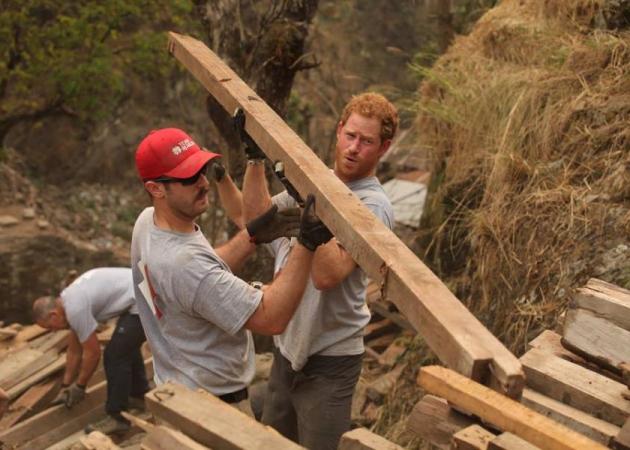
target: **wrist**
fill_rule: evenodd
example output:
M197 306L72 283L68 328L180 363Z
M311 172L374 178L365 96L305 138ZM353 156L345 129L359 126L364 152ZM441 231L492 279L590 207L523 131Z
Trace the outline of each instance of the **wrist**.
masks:
M80 389L85 391L86 387L86 384L82 384L76 383L76 387L80 388Z
M265 160L263 159L265 158L249 158L247 161L247 165L254 166L259 165L263 165Z

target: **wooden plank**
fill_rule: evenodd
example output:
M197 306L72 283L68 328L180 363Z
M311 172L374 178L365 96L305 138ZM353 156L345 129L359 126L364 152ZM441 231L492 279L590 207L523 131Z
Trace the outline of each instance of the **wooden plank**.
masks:
M106 398L106 380L94 386L86 389L86 398L81 402L69 410L63 405L53 406L5 431L0 432L0 441L7 446L11 446L33 450L43 449L86 426L104 416L104 402ZM152 358L145 359L145 368L148 374L152 374Z
M623 426L618 434L615 438L613 442L613 447L617 450L630 450L630 419L628 419Z
M0 363L0 387L8 391L13 387L53 362L57 359L56 352L44 352L34 349L25 349L15 354Z
M624 385L604 376L552 355L534 349L525 354L521 358L527 377L528 386L543 394L581 410L592 413L596 417L620 426L624 423L626 418L630 413L630 402L622 398L622 393L628 388Z
M619 433L620 428L608 422L594 417L587 413L558 401L544 395L533 390L526 388L523 392L521 402L526 406L535 411L548 417L586 436L595 441L607 446L611 443L613 438Z
M364 428L357 428L342 435L338 446L338 450L402 450L404 448Z
M473 424L459 431L453 435L451 449L456 450L486 450L489 442L497 436L479 425Z
M24 379L7 391L7 393L10 399L14 399L34 385L47 378L51 375L62 370L65 366L65 355L60 355L47 366L34 373L34 374Z
M366 394L369 399L376 403L381 404L390 391L396 384L402 373L406 367L406 364L402 364L394 369L377 378L368 384L366 388Z
M282 160L288 178L304 198L309 192L315 195L318 207L318 214L360 266L382 289L385 299L391 299L410 322L422 335L429 346L444 363L469 377L484 381L489 377L496 378L498 387L513 397L519 397L524 385L524 376L519 362L466 308L432 272L384 225L376 218L324 164L280 117L200 40L169 32L169 50L208 90L230 115L239 106L246 113L246 130L272 160Z
M487 449L490 450L539 450L540 448L530 443L511 433L507 432L501 434L489 442Z
M444 398L448 401L479 417L486 423L501 430L510 432L545 450L605 450L605 447L570 429L548 418L529 409L523 405L449 369L437 366L429 366L421 369L418 378L418 383L428 392Z
M94 431L86 436L80 438L80 443L88 450L116 450L120 449L108 436L98 431Z
M570 309L566 313L562 343L565 347L583 357L605 368L621 375L622 372L618 365L630 360L630 331L620 327L608 320L600 317L593 312L583 309Z
M460 430L474 423L473 419L461 414L450 408L446 400L432 395L425 395L414 407L407 420L407 429L411 432L437 447L444 450L450 449L451 437Z
M586 286L577 290L571 301L571 306L577 308L587 309L627 330L630 330L630 291L606 282L593 278L588 281Z
M149 450L171 450L175 449L180 450L208 450L208 447L201 445L189 437L182 433L164 426L155 426L146 436L143 440L141 448Z
M279 450L284 449L299 449L303 448L292 442L270 428L264 426L235 408L204 391L193 391L181 385L169 382L162 385L146 394L145 398L149 408L154 415L198 442L211 448L230 449L238 450L243 449L266 448Z
M58 393L62 380L58 377L38 385L34 386L29 389L12 404L8 412L0 420L0 431L5 430L22 420L35 413L39 412L38 410L49 403Z
M51 350L54 350L58 353L66 349L68 345L68 338L70 334L70 330L58 330L37 338L30 342L29 346L44 352Z

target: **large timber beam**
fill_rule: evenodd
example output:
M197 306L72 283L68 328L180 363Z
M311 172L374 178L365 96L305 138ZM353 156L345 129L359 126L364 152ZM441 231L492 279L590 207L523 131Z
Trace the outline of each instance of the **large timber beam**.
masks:
M187 36L169 32L169 50L206 88L230 115L239 106L246 113L246 130L272 161L283 161L287 177L304 198L309 192L316 196L317 213L366 273L382 287L383 297L394 302L444 364L471 378L490 385L513 397L519 397L524 384L524 377L520 363L458 300L440 280L386 227L378 220L324 164L287 124L214 53L203 42Z

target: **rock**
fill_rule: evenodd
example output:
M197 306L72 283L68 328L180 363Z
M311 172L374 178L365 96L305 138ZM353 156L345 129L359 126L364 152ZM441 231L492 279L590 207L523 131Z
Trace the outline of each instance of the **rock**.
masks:
M36 218L35 217L35 212L34 208L24 208L22 214L22 216L23 218L28 220Z
M40 229L44 229L48 228L50 224L47 220L41 219L37 221L37 225Z
M8 215L0 215L0 226L3 227L8 227L13 226L19 223L19 221L16 217Z

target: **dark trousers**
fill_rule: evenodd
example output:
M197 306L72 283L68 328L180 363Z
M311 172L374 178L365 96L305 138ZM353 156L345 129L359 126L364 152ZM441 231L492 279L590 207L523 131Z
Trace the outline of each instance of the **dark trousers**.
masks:
M297 372L292 369L289 361L281 355L277 348L274 348L274 358L264 404L262 423L271 426L286 437L311 450L336 450L341 435L350 429L350 418L353 393L361 371L363 355L337 356L312 355L301 371Z
M129 396L142 398L149 389L140 348L146 338L138 315L126 313L118 319L114 333L104 352L104 367L107 380L107 399L105 409L108 414L119 417L121 411L127 410Z

